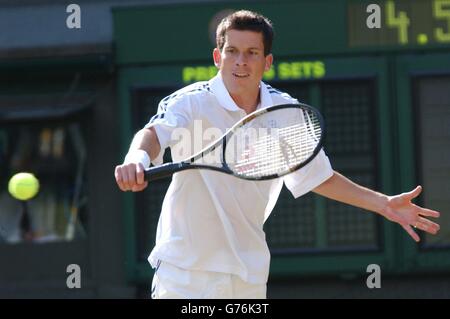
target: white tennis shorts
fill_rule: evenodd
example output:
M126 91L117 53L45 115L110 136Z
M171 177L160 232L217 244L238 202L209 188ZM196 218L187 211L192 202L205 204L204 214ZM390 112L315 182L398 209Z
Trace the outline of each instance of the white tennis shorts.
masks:
M266 284L252 284L244 282L238 275L215 272L206 271L188 270L180 268L166 262L160 261L154 275L152 285L152 291L151 295L152 299L266 299Z

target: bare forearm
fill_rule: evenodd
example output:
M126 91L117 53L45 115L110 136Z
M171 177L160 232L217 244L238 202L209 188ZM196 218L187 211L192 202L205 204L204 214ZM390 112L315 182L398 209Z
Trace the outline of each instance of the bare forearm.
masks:
M381 214L386 206L389 198L385 195L366 188L355 183L337 172L334 172L333 176L313 190L316 193L331 199L335 200Z
M130 146L129 151L136 150L140 149L146 151L149 156L153 160L157 157L159 153L161 148L155 131L153 128L144 128L136 133L132 141Z

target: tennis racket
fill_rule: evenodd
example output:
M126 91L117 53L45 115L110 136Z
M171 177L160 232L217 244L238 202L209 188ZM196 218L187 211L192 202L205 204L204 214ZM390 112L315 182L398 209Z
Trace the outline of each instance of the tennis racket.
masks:
M277 178L297 170L309 163L320 152L325 133L325 127L323 118L318 110L308 105L300 103L277 105L257 110L243 118L231 128L221 137L204 149L191 157L179 162L165 164L145 169L145 180L150 181L168 177L177 172L189 169L207 169L229 174L247 180L264 180ZM211 158L211 152L217 160L204 164L205 157Z

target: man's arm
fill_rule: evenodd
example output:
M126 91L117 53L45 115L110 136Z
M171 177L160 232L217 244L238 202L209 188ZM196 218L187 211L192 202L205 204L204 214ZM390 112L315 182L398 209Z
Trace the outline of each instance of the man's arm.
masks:
M122 191L128 191L130 190L134 192L140 191L146 188L148 183L144 181L144 169L149 165L150 159L153 160L157 157L161 149L157 135L153 127L149 128L145 128L137 132L132 141L127 155L123 164L116 166L115 171L115 176L116 182Z
M440 228L438 224L431 221L423 216L434 217L439 217L440 213L435 211L423 208L412 203L411 200L418 196L422 189L420 185L412 191L393 196L388 196L361 186L351 181L337 172L334 172L333 176L317 187L312 191L325 197L358 207L375 212L394 222L399 223L409 234L412 238L418 242L420 238L411 226L435 235Z

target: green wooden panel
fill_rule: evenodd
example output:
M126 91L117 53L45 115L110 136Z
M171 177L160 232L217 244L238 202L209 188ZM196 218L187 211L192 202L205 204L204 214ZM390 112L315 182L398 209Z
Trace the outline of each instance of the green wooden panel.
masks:
M275 57L326 54L389 52L412 50L420 51L450 48L450 23L448 16L450 9L444 4L440 4L439 0L362 1L356 0L324 0L318 1L308 0L298 1L280 0L274 1L209 3L117 8L113 10L115 43L117 51L116 60L118 64L149 63L165 63L193 61L209 61L214 47L214 30L224 12L240 9L256 10L271 19L274 24L276 34L273 49ZM367 6L372 3L380 5L382 25L380 29L369 29L366 22L368 15ZM389 17L397 17L402 13L411 21L405 30L409 40L405 43L400 41L399 28L392 18L387 22ZM433 9L437 4L440 9L439 14ZM439 39L434 33L440 32ZM423 42L425 36L428 40Z
M300 256L302 255L272 258L271 265L271 276L278 277L300 275L304 276L308 275L331 274L344 274L367 275L366 270L368 265L373 264L378 264L382 270L387 272L392 271L386 259L382 254L372 253L363 253L350 255L341 253L326 254L318 254L314 256L308 255Z
M397 102L398 106L397 110L398 114L398 155L400 183L398 192L408 191L417 185L419 176L416 170L417 166L416 158L418 154L415 146L417 142L415 139L415 121L412 85L414 77L426 76L430 77L450 74L450 54L431 54L417 55L406 55L396 57L396 75L397 73L396 85L398 89ZM402 268L405 270L416 270L416 271L433 269L437 271L447 269L450 265L450 252L447 247L435 248L427 248L427 246L418 245L406 234L402 234L401 238L399 251L402 255ZM442 231L446 231L449 225L441 224ZM422 233L421 237L426 239L426 235ZM449 212L440 212L444 214ZM420 203L420 196L418 200Z
M249 9L257 11L271 19L276 29L276 38L273 49L275 55L282 55L312 53L328 51L340 51L345 49L346 35L345 12L345 1L321 0L323 1L263 1L251 3L245 2L239 2L216 4L208 4L136 7L126 8L117 8L113 10L114 22L114 35L117 52L116 60L119 64L210 60L212 49L216 46L212 40L216 24L213 17L225 10Z

